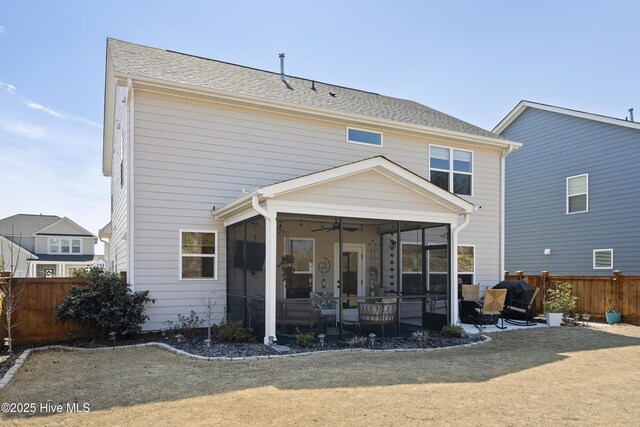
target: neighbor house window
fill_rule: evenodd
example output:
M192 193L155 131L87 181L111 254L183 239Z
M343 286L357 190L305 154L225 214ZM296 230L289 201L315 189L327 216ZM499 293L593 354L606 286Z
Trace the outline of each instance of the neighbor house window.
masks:
M447 148L431 145L429 151L430 181L434 184L443 189L459 195L472 195L473 155L471 151Z
M216 259L217 237L216 232L194 231L180 231L180 278L185 279L217 279L217 264Z
M613 249L597 249L593 251L593 269L613 269Z
M578 175L579 176L568 177L566 182L567 194L567 214L588 212L588 174Z
M290 238L285 243L287 254L293 257L293 266L294 271L289 283L285 283L285 298L309 298L309 292L313 290L314 268L314 240L303 238Z
M382 146L383 140L382 133L378 132L370 131L359 129L351 128L347 128L347 141L349 142L370 145L378 146Z
M422 244L414 243L408 243L402 242L402 248L401 252L402 256L402 295L419 295L423 293L422 286L422 256L423 250Z
M430 292L446 293L448 286L447 280L448 276L448 251L445 245L437 245L431 248L427 245L428 257L428 266L429 270L428 278L427 291Z
M81 239L63 238L55 237L57 238L48 238L48 254L81 254L82 250Z

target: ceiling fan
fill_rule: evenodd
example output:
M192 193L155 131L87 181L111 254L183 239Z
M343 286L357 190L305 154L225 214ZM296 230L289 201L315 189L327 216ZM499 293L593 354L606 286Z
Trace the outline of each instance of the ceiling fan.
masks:
M316 232L323 231L327 232L339 230L339 224L337 219L336 219L333 224L330 228L325 228L323 224L320 228L311 230L311 232ZM343 226L342 228L344 231L353 232L358 230L362 228Z

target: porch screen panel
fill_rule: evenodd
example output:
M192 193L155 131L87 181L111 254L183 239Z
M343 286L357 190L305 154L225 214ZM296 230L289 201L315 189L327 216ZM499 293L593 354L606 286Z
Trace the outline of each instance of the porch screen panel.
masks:
M244 225L241 223L227 227L227 277L227 314L234 320L238 320L247 321L245 310L244 294L245 296L244 281L243 259L235 259L236 249L244 240Z

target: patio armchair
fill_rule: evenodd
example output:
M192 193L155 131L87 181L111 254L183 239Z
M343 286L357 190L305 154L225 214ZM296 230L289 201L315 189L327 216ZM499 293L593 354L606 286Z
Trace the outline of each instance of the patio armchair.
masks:
M507 289L488 289L487 288L483 303L478 302L479 306L475 308L476 314L476 321L475 325L482 334L483 329L483 316L489 315L493 317L493 324L500 329L505 329L504 324L503 312L507 293ZM503 326L498 326L498 317L502 320L501 325Z
M461 287L461 296L464 301L480 301L480 285L466 285L462 284Z
M540 288L536 287L530 299L526 304L525 307L521 307L513 306L513 301L509 301L505 308L507 318L505 320L509 323L516 325L520 325L524 326L535 325L536 323L530 321L531 308L535 301L536 296ZM524 315L525 321L518 320L509 318L509 313L511 312L518 313Z
M358 303L358 319L359 333L361 333L361 326L364 324L373 324L381 326L382 334L384 337L384 325L390 323L394 325L394 329L397 333L396 323L395 325L398 305L394 299L394 302Z

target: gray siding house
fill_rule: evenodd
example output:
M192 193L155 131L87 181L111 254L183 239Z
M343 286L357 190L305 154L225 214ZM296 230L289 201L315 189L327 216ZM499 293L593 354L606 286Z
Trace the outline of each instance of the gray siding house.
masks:
M523 147L508 158L506 169L506 270L513 272L519 270L529 274L538 274L542 271L560 275L611 275L614 270L620 270L625 274L640 274L640 191L640 123L527 101L523 101L493 130L498 134L523 143Z
M108 38L106 63L103 174L111 179L111 221L99 234L108 242L107 265L116 272L124 271L135 290L149 290L156 303L147 307L147 330L162 329L163 323L191 310L203 315L202 298L214 297L216 322L226 313L264 328L265 342L276 333L276 324L281 321L281 302L320 294L334 298L338 306L323 303L323 315L347 320L359 302L375 296L387 296L401 303L398 321L424 325L431 315L456 323L458 283L479 283L486 288L500 281L502 266L502 208L504 159L517 143L420 104L409 101L286 75L139 45Z

